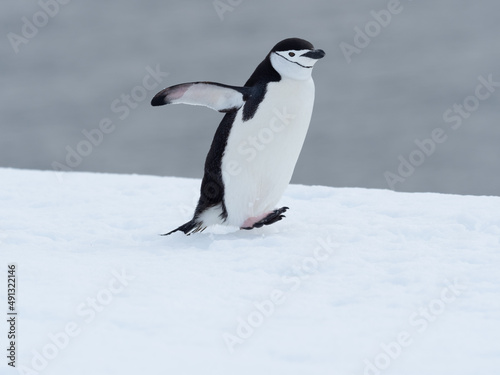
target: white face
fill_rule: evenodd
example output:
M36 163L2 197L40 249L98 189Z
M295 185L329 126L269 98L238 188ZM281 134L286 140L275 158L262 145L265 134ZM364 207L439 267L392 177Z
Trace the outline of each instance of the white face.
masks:
M305 80L311 78L312 69L314 65L319 59L303 56L312 50L307 49L302 50L293 50L272 52L270 57L273 68L282 76L297 80Z

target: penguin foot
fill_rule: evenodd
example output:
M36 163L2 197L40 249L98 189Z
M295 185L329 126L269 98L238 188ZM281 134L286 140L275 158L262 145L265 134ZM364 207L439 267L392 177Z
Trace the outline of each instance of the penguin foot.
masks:
M240 227L240 229L249 230L256 228L259 228L265 225L269 225L281 220L286 216L282 214L284 213L290 208L288 207L281 207L283 208L276 209L259 221L258 221L251 226L245 227Z

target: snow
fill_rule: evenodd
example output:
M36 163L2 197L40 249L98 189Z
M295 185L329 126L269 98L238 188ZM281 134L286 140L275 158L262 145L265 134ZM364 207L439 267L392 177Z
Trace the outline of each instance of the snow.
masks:
M9 262L18 263L18 369L7 367L5 356L0 365L0 374L200 374L474 374L497 374L500 367L500 251L500 197L462 196L348 188L290 185L280 203L290 207L285 220L269 227L247 232L219 227L186 238L181 232L168 237L158 236L190 219L201 181L184 178L0 169L0 265L3 279ZM5 286L1 286L1 310L6 309Z

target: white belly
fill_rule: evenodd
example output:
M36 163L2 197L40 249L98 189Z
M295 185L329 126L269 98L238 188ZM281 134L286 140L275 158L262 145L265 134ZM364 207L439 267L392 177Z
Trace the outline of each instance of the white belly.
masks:
M242 121L242 109L239 110L229 136L222 162L223 179L225 190L224 201L228 214L226 224L240 226L249 218L259 217L266 214L274 209L290 181L309 126L314 100L314 83L312 79L300 81L283 78L280 82L273 82L268 85L266 94L252 119L245 122Z

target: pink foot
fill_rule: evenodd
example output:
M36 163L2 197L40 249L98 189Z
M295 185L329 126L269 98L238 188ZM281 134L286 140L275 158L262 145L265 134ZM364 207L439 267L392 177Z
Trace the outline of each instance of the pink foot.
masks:
M253 225L261 220L267 216L270 212L266 213L265 213L256 217L251 217L245 220L245 221L241 227L244 228L249 228L253 227Z
M264 214L257 217L253 217L246 219L243 225L240 229L249 230L255 228L259 228L265 225L269 225L281 220L285 217L284 213L288 210L288 207L283 207L275 210L268 213Z

